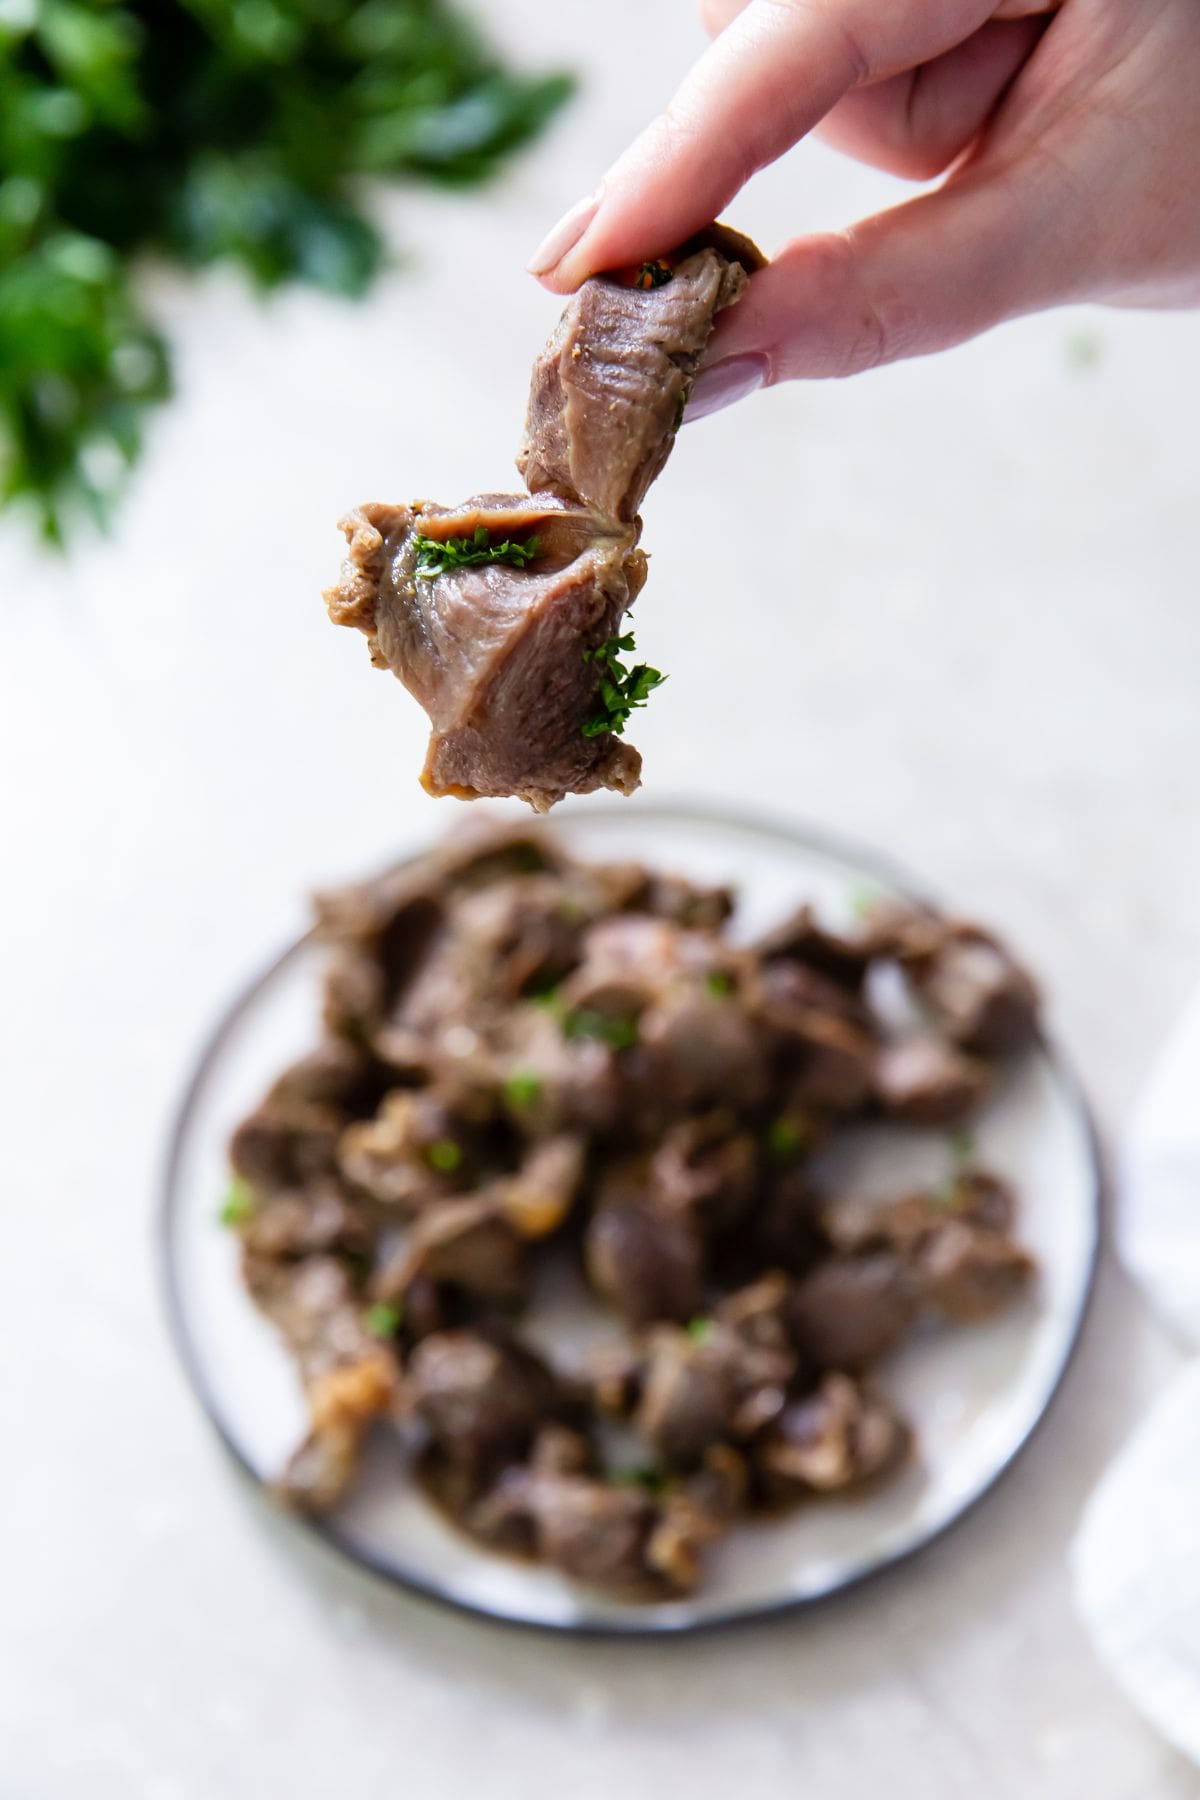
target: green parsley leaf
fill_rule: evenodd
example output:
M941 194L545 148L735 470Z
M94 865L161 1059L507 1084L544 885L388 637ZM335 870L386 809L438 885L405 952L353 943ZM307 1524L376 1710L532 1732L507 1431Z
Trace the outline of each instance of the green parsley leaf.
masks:
M1075 371L1090 371L1098 366L1103 357L1103 341L1097 334L1087 331L1079 331L1069 336L1064 343L1064 355L1068 366Z
M620 1015L606 1015L594 1009L581 1007L567 1013L562 1024L563 1033L568 1039L591 1038L601 1041L616 1050L628 1048L638 1041L638 1025L636 1019Z
M780 1163L785 1163L793 1159L803 1147L806 1135L804 1128L795 1120L786 1116L780 1116L769 1124L766 1135L766 1147L773 1160Z
M453 1139L444 1138L435 1141L428 1145L425 1152L426 1160L433 1169L441 1173L450 1173L459 1168L463 1155L461 1146Z
M687 1325L686 1330L690 1339L698 1344L705 1344L711 1339L715 1326L715 1322L711 1316L701 1315L691 1319Z
M713 997L719 998L727 996L733 991L734 983L732 977L724 971L712 970L706 974L705 981L706 988Z
M517 1070L505 1082L505 1094L509 1104L519 1109L524 1109L536 1105L544 1090L543 1078L533 1070Z
M645 704L651 692L667 679L661 672L643 663L628 669L619 658L635 650L634 634L627 633L609 639L598 647L583 650L584 662L599 664L602 670L598 686L601 709L582 725L582 734L589 739L609 732L621 736L632 710Z
M250 1185L242 1178L235 1175L229 1181L218 1217L223 1225L235 1228L245 1223L252 1217L254 1210L254 1196Z
M368 1308L363 1318L364 1327L373 1335L382 1339L389 1339L395 1336L403 1320L403 1302L397 1301L393 1303L377 1303Z
M630 632L621 636L613 636L600 645L591 649L585 649L583 653L584 662L608 663L621 654L630 652L635 649L634 633Z
M879 888L866 882L857 885L852 891L849 898L851 912L856 919L863 920L869 917L879 904L883 896Z
M975 1152L975 1137L967 1127L958 1126L947 1133L947 1142L954 1164L953 1172L930 1194L935 1205L945 1209L953 1207L959 1195L959 1185L962 1171Z
M478 526L470 538L463 536L440 540L416 532L413 539L417 552L415 572L418 579L429 580L450 569L500 563L522 569L538 555L539 539L535 533L523 542L506 539L499 543L493 542L486 528Z
M614 1471L610 1476L610 1484L615 1486L640 1488L653 1495L661 1494L666 1488L668 1481L667 1473L660 1467L650 1464L637 1464Z

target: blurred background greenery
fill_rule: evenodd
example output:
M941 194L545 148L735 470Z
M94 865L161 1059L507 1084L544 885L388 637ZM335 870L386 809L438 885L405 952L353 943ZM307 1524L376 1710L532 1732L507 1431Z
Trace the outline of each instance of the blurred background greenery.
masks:
M140 449L143 417L170 389L170 350L139 300L135 263L151 254L194 268L224 259L240 265L261 290L300 280L345 297L363 294L387 256L370 214L369 180L394 176L455 187L483 181L538 131L571 91L568 75L517 73L505 66L472 23L433 0L0 0L0 512L24 511L48 542L61 545L81 515L104 523Z

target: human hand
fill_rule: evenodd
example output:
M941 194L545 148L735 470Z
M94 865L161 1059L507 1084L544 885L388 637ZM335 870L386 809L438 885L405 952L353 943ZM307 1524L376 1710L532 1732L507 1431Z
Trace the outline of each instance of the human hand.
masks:
M553 291L570 292L591 272L636 263L666 251L723 211L749 177L812 131L863 161L920 180L948 172L939 187L846 229L792 240L750 283L744 299L718 323L688 409L693 419L778 380L844 375L953 346L1013 317L1076 300L1151 307L1200 304L1200 9L1193 0L794 0L700 0L713 40L671 102L612 167L594 196L568 213L533 257L530 269Z

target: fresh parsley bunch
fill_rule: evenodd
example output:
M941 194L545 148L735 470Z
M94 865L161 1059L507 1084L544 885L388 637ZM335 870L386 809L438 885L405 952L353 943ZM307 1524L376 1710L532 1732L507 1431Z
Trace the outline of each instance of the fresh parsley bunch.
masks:
M539 130L570 90L567 78L511 73L443 0L0 0L0 508L18 501L31 508L46 538L60 544L74 514L85 510L102 521L140 447L144 411L169 391L167 347L138 304L133 259L147 251L193 267L226 258L240 264L262 290L296 279L351 297L362 293L383 263L384 247L362 204L366 178L402 175L448 186L479 182Z

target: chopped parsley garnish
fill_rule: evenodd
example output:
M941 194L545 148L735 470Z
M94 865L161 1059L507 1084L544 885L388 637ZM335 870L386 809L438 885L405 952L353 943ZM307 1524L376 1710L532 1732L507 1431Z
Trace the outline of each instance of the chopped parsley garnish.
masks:
M959 1196L959 1185L963 1169L975 1152L975 1140L971 1131L962 1125L947 1132L947 1144L953 1159L954 1171L930 1194L934 1204L944 1209L954 1206Z
M766 1141L768 1152L775 1161L783 1163L791 1160L802 1149L806 1134L801 1125L791 1118L782 1116L772 1121L767 1130Z
M621 1487L636 1487L655 1495L660 1494L666 1488L668 1477L664 1470L654 1464L638 1464L614 1471L610 1477L610 1484Z
M666 676L643 662L628 668L621 660L621 655L636 650L632 632L611 638L597 648L583 651L584 661L597 663L602 669L598 691L601 709L586 721L582 728L583 735L590 738L610 732L622 736L628 718L634 709L645 704L651 692L665 681Z
M975 1142L972 1132L965 1127L959 1126L948 1133L947 1141L952 1155L957 1163L961 1164L966 1161L974 1154Z
M589 1038L597 1039L615 1050L627 1049L638 1041L638 1025L636 1019L623 1015L606 1015L592 1008L580 1007L568 1012L562 1022L563 1033L568 1039Z
M732 977L726 972L714 970L708 972L705 978L705 984L708 991L712 996L718 998L728 996L733 990L734 983Z
M691 1318L686 1328L687 1334L692 1341L698 1344L704 1344L709 1341L713 1333L715 1321L709 1316L703 1315Z
M517 1070L505 1082L505 1095L510 1104L519 1109L523 1109L535 1105L543 1093L544 1085L542 1077L533 1070Z
M583 650L583 662L610 662L623 652L631 652L636 648L634 634L630 632L623 635L610 638L596 648Z
M653 290L669 283L672 278L672 270L664 263L655 259L641 263L633 285L640 290Z
M417 532L413 539L417 552L415 572L418 579L429 580L450 569L500 563L522 569L538 555L539 541L536 533L523 541L507 539L495 544L485 526L478 526L471 537L462 536L436 540Z
M868 883L862 883L853 889L850 896L850 907L854 917L859 920L865 920L878 906L882 897L881 890Z
M454 1139L444 1138L435 1141L428 1145L425 1153L427 1162L435 1170L442 1173L450 1173L457 1169L462 1161L462 1148Z
M1103 348L1102 340L1093 333L1084 331L1073 334L1065 341L1064 348L1066 361L1069 367L1077 371L1087 371L1095 368L1102 360Z
M680 397L672 427L672 435L677 435L683 424L691 391L691 383L684 387Z
M364 1315L363 1322L366 1329L373 1335L382 1339L390 1338L395 1335L403 1320L403 1304L398 1301L394 1303L376 1303L369 1308Z
M218 1216L224 1226L236 1227L247 1222L253 1214L254 1208L253 1193L248 1183L238 1175L230 1179Z

